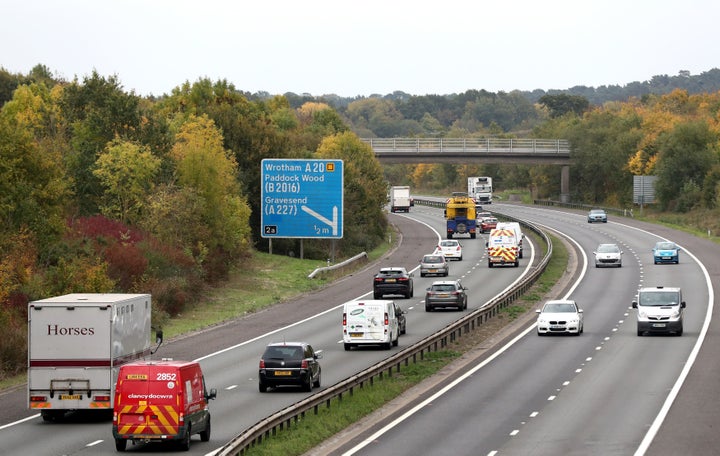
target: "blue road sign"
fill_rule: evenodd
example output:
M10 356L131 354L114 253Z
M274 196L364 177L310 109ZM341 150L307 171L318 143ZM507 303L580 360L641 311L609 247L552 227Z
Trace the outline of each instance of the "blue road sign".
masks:
M343 160L334 159L263 159L261 165L261 209L261 234L263 238L343 238Z

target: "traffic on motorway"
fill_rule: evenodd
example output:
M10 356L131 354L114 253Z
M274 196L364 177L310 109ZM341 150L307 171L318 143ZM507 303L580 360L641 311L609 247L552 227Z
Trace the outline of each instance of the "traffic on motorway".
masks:
M653 258L647 252L653 236L630 231L610 223L599 226L585 224L582 215L562 215L552 225L580 245L581 256L590 256L599 243L612 240L634 259L617 274L617 269L597 270L586 274L571 296L553 296L582 302L583 338L543 337L544 344L523 337L500 358L488 364L484 371L496 379L487 382L486 374L475 373L473 383L483 383L486 392L476 391L469 396L478 399L470 402L466 391L462 407L450 398L447 407L453 409L454 418L426 416L435 423L439 420L453 428L437 432L451 437L428 441L425 435L415 436L411 428L424 426L421 421L401 428L406 451L408 438L419 452L451 447L460 454L514 453L515 449L537 445L540 433L559 423L567 425L568 433L582 437L583 416L571 423L562 422L566 407L599 411L600 432L608 432L618 415L611 402L638 403L637 409L619 422L635 419L651 424L663 403L658 392L671 387L678 374L678 368L659 368L638 361L642 356L667 357L668 341L678 340L682 343L670 352L679 359L689 354L700 335L707 299L707 286L695 265L688 262L639 274L642 267ZM486 236L475 239L454 237L462 246L462 261L451 261L448 277L417 274L425 257L438 254L444 226L436 208L416 208L412 214L394 216L421 227L417 235L430 240L425 251L414 250L401 261L384 262L352 285L357 292L352 302L390 302L394 304L350 327L346 301L329 301L327 309L314 316L279 327L254 339L237 341L216 352L204 354L199 360L208 384L216 388L218 400L210 404L214 429L209 443L193 437L192 454L204 454L224 444L242 430L275 411L298 401L297 395L311 394L383 359L399 347L407 346L479 307L519 277L533 258L518 259L521 268L488 268ZM36 416L16 423L8 423L0 429L0 442L7 451L31 449L33 454L69 454L92 445L94 455L115 452L110 423L67 423L61 426L45 425ZM637 337L634 325L637 315L630 305L641 281L645 285L681 286L684 292L684 337ZM269 344L310 344L315 355L300 360L300 367L277 369L272 378L294 377L298 368L299 385L268 385L262 401L257 401L261 370L257 364ZM401 268L413 282L409 297L406 288L368 300L381 268ZM609 394L611 384L629 384L630 392L604 405L579 394L589 388L585 379L589 370L598 380L597 395ZM429 289L440 282L454 282L456 295L450 290L439 299L456 299L436 312L427 312ZM556 215L546 211L502 206L513 215L547 225ZM375 441L375 445L358 450L362 455L398 451L390 433ZM641 373L624 377L623 369L655 372L656 387L637 391L634 382L643 385ZM641 446L647 426L638 426L621 444L631 449ZM478 413L477 401L494 410L493 423L483 427L487 417ZM457 438L464 422L471 422L485 430ZM553 389L555 398L543 405L538 397ZM322 382L317 368L311 374L310 359L322 365ZM538 408L544 420L527 420ZM605 354L620 349L624 355L618 359ZM375 342L360 347L359 339L368 337ZM341 294L329 288L326 298ZM629 329L635 337L633 343L626 340ZM521 409L533 409L523 418ZM430 294L431 307L435 307L434 295ZM586 447L591 453L602 447ZM456 298L464 291L466 301ZM527 328L536 328L534 318ZM128 446L128 452L143 447ZM619 364L609 369L606 362ZM506 422L507 430L497 425ZM347 282L337 286L350 288ZM516 374L522 366L523 376ZM405 316L402 327L399 316ZM677 359L666 364L677 365ZM557 438L568 438L560 432Z

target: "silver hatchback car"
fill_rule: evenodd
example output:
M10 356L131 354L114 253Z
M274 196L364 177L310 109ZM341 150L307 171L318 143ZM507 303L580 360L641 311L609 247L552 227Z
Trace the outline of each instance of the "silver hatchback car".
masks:
M420 276L424 277L429 274L447 276L449 275L449 264L443 254L428 254L423 257L420 262Z

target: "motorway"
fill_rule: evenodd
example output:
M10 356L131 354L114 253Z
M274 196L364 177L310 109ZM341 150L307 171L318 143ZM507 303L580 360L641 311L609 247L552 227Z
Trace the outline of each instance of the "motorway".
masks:
M717 454L717 433L708 432L713 424L699 422L695 415L698 409L717 419L717 412L696 400L703 393L708 401L716 403L716 384L705 384L700 393L681 394L666 421L662 422L680 388L709 323L714 297L708 272L691 256L699 254L716 269L714 258L706 254L718 248L683 234L652 226L645 231L627 225L625 220L612 220L606 224L588 224L584 214L508 205L498 207L501 212L554 229L578 243L589 262L574 289L564 296L576 300L585 312L585 333L579 337L538 337L531 323L498 357L481 360L407 406L351 437L332 454L384 455L429 454L480 455L544 455ZM633 310L629 306L638 286L681 286L688 304L683 337L637 336ZM653 265L650 249L658 238L670 236L685 248L679 266ZM618 243L624 251L623 268L594 269L591 253L599 243ZM689 430L695 439L679 434L678 429Z
M584 214L512 205L494 205L498 210L557 229L572 237L587 254L600 242L619 242L625 252L622 269L588 269L570 297L577 300L585 311L585 333L579 337L537 337L532 330L482 368L472 371L466 379L358 450L353 449L386 423L377 424L342 449L360 454L634 454L655 425L660 429L646 454L711 454L720 446L720 436L706 432L717 415L717 387L702 381L718 369L717 358L702 350L662 427L656 420L699 339L711 296L701 268L683 251L680 265L653 265L650 250L658 236L669 237L705 261L720 250L714 244L664 228L624 219L598 225L587 225ZM309 395L288 390L260 394L257 390L257 362L266 342L303 338L324 352L322 386L330 385L388 356L392 351L363 349L345 352L340 343L340 304L370 294L373 275L379 266L403 266L414 269L423 253L432 251L444 226L440 209L416 206L409 215L389 215L403 235L400 246L380 261L324 289L221 326L166 343L156 356L200 360L209 386L218 388L218 399L210 404L214 426L210 443L193 438L190 454L209 454L256 421ZM66 455L115 453L108 419L78 414L63 423L46 423L25 408L25 390L20 389L0 395L0 454ZM659 284L682 285L687 306L685 334L681 337L637 337L630 302L637 287ZM464 261L451 263L451 277L460 277L469 289L469 312L476 308L516 280L533 258L527 251L520 268L488 268L484 256L484 239L464 239ZM448 324L461 314L453 311L425 313L422 307L423 289L436 279L415 276L415 298L397 300L408 312L408 334L400 338L401 348ZM130 445L127 451L169 455L175 448ZM718 276L717 265L707 266L714 281ZM627 225L642 226L653 233L640 231Z
M218 389L218 399L210 403L212 418L211 442L200 442L197 436L193 436L190 454L210 454L243 430L265 417L300 400L310 394L294 390L271 391L265 394L258 393L257 383L258 361L266 343L287 340L306 340L317 350L323 350L322 369L322 386L331 385L376 363L398 350L362 349L345 352L341 343L341 305L348 300L371 296L373 275L380 266L404 266L411 270L417 267L423 254L434 250L445 225L440 210L434 210L429 213L418 213L415 219L402 215L391 215L402 235L400 246L378 262L318 292L309 294L231 323L164 344L155 356L179 359L200 359L208 385ZM46 423L37 415L25 409L25 390L19 389L0 396L0 454L66 455L89 454L115 454L109 418L82 413L69 416L63 423ZM450 278L465 276L464 285L470 289L469 311L473 310L504 289L525 272L525 267L497 269L496 280L487 285L480 279L479 272L487 270L477 266L484 254L484 242L480 239L469 239L461 240L465 246L463 261L451 263ZM418 341L442 328L465 313L442 311L426 314L422 305L424 291L436 278L430 277L422 278L415 274L415 297L408 300L400 298L398 302L408 313L407 334L400 338L400 348ZM130 445L127 452L171 453L177 449L171 447ZM520 265L526 265L529 259L523 259Z

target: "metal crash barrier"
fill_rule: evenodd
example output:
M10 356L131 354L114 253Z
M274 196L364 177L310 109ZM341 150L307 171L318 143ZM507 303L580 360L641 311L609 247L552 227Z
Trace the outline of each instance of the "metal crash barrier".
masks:
M453 342L474 331L522 296L535 282L544 271L552 256L552 242L548 235L536 226L508 216L503 217L518 222L540 236L546 244L547 250L537 267L514 287L493 299L480 308L433 334L393 355L379 363L352 376L336 384L287 407L265 418L243 431L217 451L216 455L221 456L241 455L249 448L262 443L264 439L272 437L280 430L290 428L293 422L298 423L309 411L317 414L321 405L330 408L333 400L337 399L336 406L340 406L344 395L352 395L356 388L362 388L367 384L372 386L376 379L381 379L386 375L392 378L393 372L400 372L402 367L423 359L425 354L443 349Z

